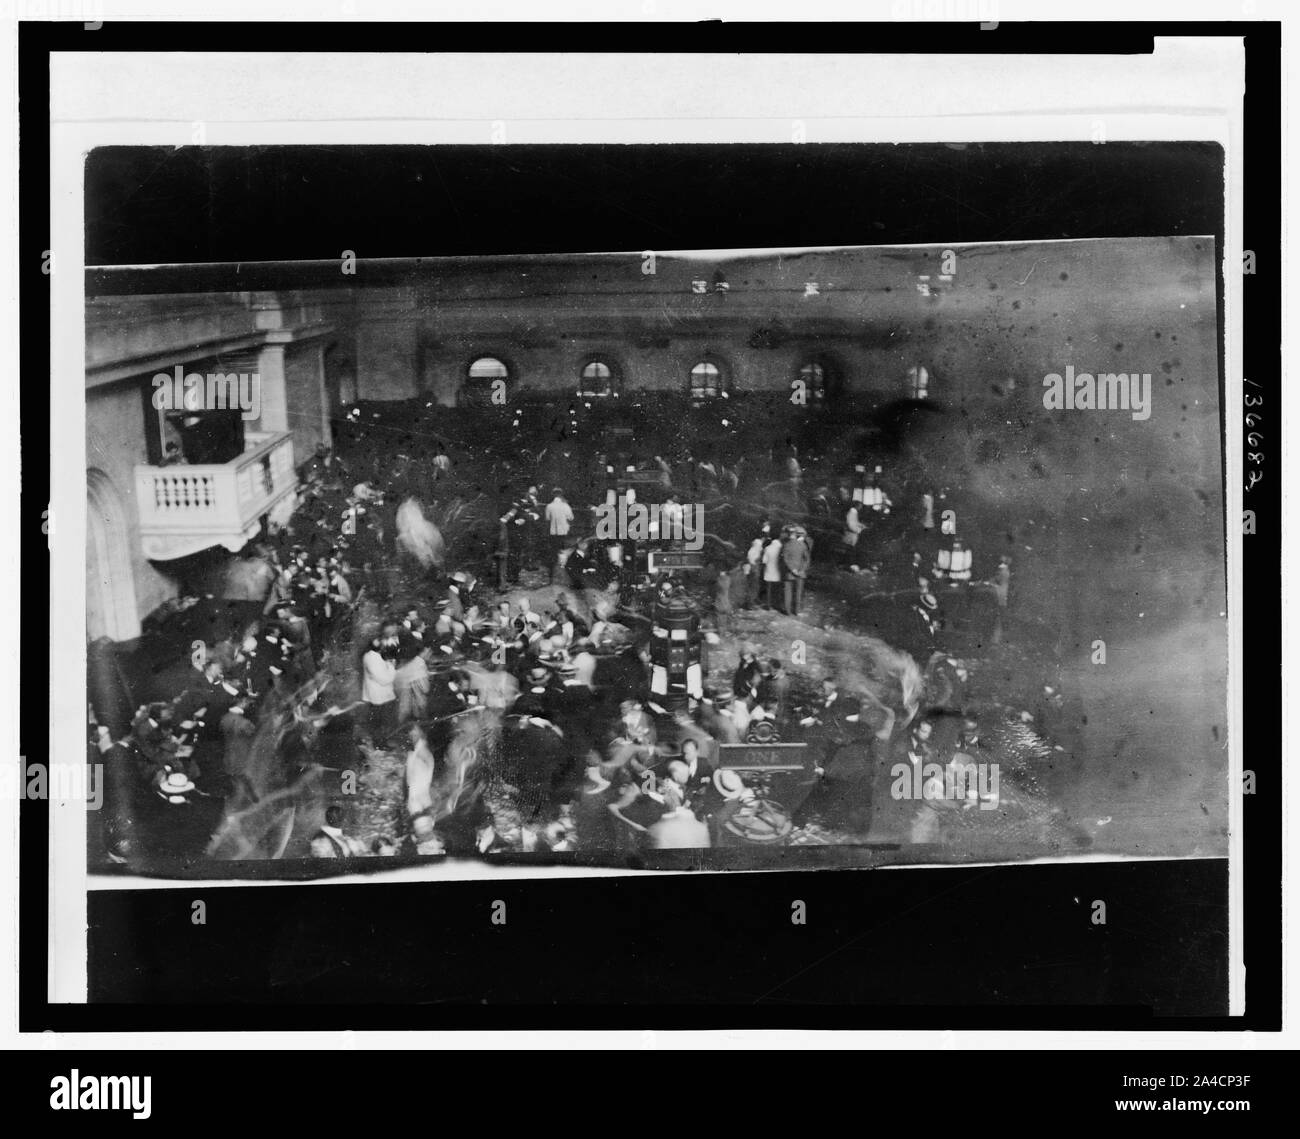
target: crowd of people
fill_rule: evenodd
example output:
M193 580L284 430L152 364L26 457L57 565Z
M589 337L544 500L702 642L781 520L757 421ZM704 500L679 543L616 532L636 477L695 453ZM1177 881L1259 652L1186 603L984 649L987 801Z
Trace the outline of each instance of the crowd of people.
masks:
M404 760L402 818L363 835L347 793L326 780L313 783L319 826L301 839L314 857L546 849L626 854L647 849L749 846L783 842L799 819L814 814L861 836L870 829L873 785L891 758L929 756L929 729L914 685L895 701L802 673L793 662L741 642L730 686L717 681L674 708L650 691L651 624L656 601L687 594L681 574L651 571L644 554L662 542L597 536L592 521L599 508L649 488L670 530L686 499L736 490L752 473L689 454L673 465L658 454L634 466L596 454L592 465L575 467L576 510L564 488L533 481L498 507L489 586L471 569L452 568L443 539L422 510L460 485L444 445L418 455L372 456L355 471L324 446L303 469L298 507L290 524L258 545L272 579L261 618L194 647L188 682L173 700L141 706L123 739L98 726L93 742L117 768L133 772L129 801L140 816L173 808L206 818L211 852L232 812L248 811L315 772L363 771L380 754ZM741 610L801 615L816 542L807 525L760 518L746 542L719 540L700 561L713 593L688 599L706 618L703 657L729 658ZM807 743L805 774L782 783L783 794L722 764L720 745L776 739ZM826 557L857 572L868 512L887 514L892 504L873 479L865 494L844 485L814 497L829 520L842 519L839 550ZM792 448L785 458L785 485L798 487L804 474ZM925 567L918 567L919 612L930 595ZM271 760L253 757L255 737L271 741ZM931 501L922 526L933 527Z
M90 720L97 761L108 765L115 794L107 840L109 857L120 861L137 852L160 854L192 852L195 838L214 832L226 804L255 801L297 779L317 758L285 747L274 770L262 770L252 759L254 740L263 725L282 735L285 722L314 704L324 686L322 672L332 639L346 627L364 587L349 524L365 500L364 488L341 492L338 480L344 470L333 455L323 451L304 472L303 510L296 523L333 516L333 526L311 525L311 540L295 542L287 529L257 545L257 556L270 583L260 616L217 615L218 627L211 638L193 641L178 692L171 700L156 700L136 707L128 729L117 737L90 705ZM188 596L175 609L190 610L200 599ZM333 706L320 720L318 727L343 711ZM322 510L331 497L337 499L330 510Z

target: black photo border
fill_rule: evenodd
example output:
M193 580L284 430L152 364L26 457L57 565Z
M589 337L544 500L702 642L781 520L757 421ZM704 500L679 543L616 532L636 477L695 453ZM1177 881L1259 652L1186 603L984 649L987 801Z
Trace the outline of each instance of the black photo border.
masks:
M194 937L187 891L92 891L88 917L101 946L90 959L92 1004L52 1006L47 1000L48 834L45 802L20 803L20 1030L59 1031L509 1028L961 1028L1277 1030L1281 1017L1281 758L1271 728L1281 720L1281 623L1273 588L1280 560L1280 473L1275 450L1266 481L1248 496L1260 525L1244 542L1244 614L1246 662L1244 748L1259 782L1243 809L1245 1016L1216 1014L1203 989L1225 986L1227 862L1198 860L796 875L792 873L414 885L226 887L203 894L222 917ZM1245 246L1260 256L1244 291L1245 370L1277 410L1280 374L1280 26L1268 23L1003 24L991 34L969 24L586 24L583 50L704 52L1145 53L1157 36L1243 36L1246 45ZM572 31L563 25L400 24L109 23L89 34L80 23L22 23L19 27L21 376L49 376L49 279L40 269L49 241L49 53L56 51L412 51L562 51ZM30 539L49 500L51 400L40 383L23 383L21 393L23 595L31 604L21 632L21 754L44 755L48 720L49 628L41 616L50 587L48 556ZM1102 894L1140 918L1082 937L1077 901ZM788 924L793 897L827 918L798 930ZM509 900L511 922L494 928L484 916L496 897ZM149 968L141 970L114 949L147 944ZM931 239L880 231L872 244ZM275 259L333 255L286 250ZM1160 1002L1190 1015L1156 1016Z

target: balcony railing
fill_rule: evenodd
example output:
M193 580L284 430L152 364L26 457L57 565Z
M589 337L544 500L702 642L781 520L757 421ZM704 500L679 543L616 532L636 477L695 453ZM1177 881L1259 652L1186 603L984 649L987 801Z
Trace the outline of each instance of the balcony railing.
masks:
M143 551L149 559L166 560L182 557L219 544L235 553L258 533L264 515L279 521L292 510L297 481L290 433L245 432L245 452L225 464L186 464L163 467L136 465L136 494Z

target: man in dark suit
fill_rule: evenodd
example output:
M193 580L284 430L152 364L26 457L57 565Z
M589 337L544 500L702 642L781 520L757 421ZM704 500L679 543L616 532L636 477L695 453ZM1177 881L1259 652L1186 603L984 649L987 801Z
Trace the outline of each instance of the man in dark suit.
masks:
M683 785L688 791L688 798L698 798L702 801L705 785L711 783L716 767L709 752L716 754L716 745L711 749L702 748L699 740L691 736L685 736L681 742L681 757L680 762L683 766L685 775Z
M223 767L224 742L220 727L222 719L240 696L238 687L225 682L221 665L216 660L208 659L196 681L188 686L174 702L175 719L184 734L182 738L193 747L189 772L195 778L219 775Z
M871 825L871 804L874 769L870 751L860 729L860 703L853 698L840 693L835 682L829 677L823 681L823 696L819 707L800 722L822 745L821 761L816 771L822 778L821 784L805 800L797 814L802 821L814 816L826 825L865 836Z
M758 649L751 643L746 642L741 646L739 663L733 674L732 686L736 699L751 700L758 690L761 670L757 655Z
M441 680L436 676L432 678L426 706L426 718L431 719L442 719L467 709L469 706L462 675L453 671Z
M822 681L822 698L816 710L801 721L802 726L822 743L822 761L820 766L823 771L829 771L839 751L853 740L860 715L860 705L853 698L841 694L835 679L828 677Z
M790 711L790 680L780 658L770 658L769 669L760 682L758 694L759 703L777 723L783 726L788 722Z
M800 528L793 528L783 542L781 551L782 573L784 580L785 613L797 616L802 600L804 586L811 562L811 549L805 532Z
M555 715L555 706L559 695L552 673L545 665L539 664L529 669L523 680L521 690L511 709L512 714L539 718L553 722Z
M420 652L425 646L426 624L420 614L418 607L412 606L407 611L398 632L399 642L399 655L401 660L409 660Z
M214 659L209 658L187 686L174 702L177 721L183 723L208 721L215 725L238 695L238 689L233 686L225 687L222 665ZM208 712L215 713L209 717Z

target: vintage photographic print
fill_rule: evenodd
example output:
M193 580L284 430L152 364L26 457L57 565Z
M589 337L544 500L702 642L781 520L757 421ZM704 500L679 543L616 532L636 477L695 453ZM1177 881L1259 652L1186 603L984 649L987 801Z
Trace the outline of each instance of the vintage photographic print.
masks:
M1213 235L967 243L948 232L915 246L784 247L759 248L365 260L348 249L334 266L262 265L251 289L232 265L224 288L180 265L88 271L85 309L88 871L237 878L341 874L419 864L433 879L453 864L722 869L1228 854L1227 650L1218 278L1222 253Z
M373 1047L855 1048L1022 1047L1026 1030L1127 1049L1100 1080L1081 1069L1041 1085L1110 1116L1202 1077L1247 1078L1234 1059L1145 1066L1135 1050L1208 1031L1276 1029L1284 939L1273 868L1283 785L1267 742L1272 593L1251 585L1279 539L1278 269L1272 94L1279 35L1221 24L953 22L902 11L765 26L748 10L686 20L673 4L647 20L572 23L372 22L55 20L19 29L20 362L11 393L24 520L8 562L20 599L14 905L18 1033L39 1041L38 1109L189 1111L195 1086L150 1047L246 1044L351 1057ZM117 1032L136 1061L95 1050Z
M27 1019L36 1030L446 1032L529 1028L711 1034L752 1029L1019 1031L1049 1022L1100 1031L1229 1017L1268 1008L1270 925L1251 925L1276 782L1249 715L1240 637L1264 591L1241 593L1244 563L1267 561L1272 462L1267 364L1244 366L1245 349L1278 339L1243 320L1242 288L1275 297L1261 231L1242 240L1238 45L1217 37L1096 39L1092 55L1037 48L1025 30L954 32L950 59L919 25L873 56L820 48L826 29L759 51L549 53L521 26L484 51L465 27L421 50L413 27L363 29L335 54L308 53L278 24L246 52L237 27L179 26L148 52L116 51L130 30L108 21L49 54L49 237L23 199L50 271L29 255L23 375L50 370L49 491L27 479L24 497L50 510L49 748L23 715L23 861L23 925ZM22 385L25 472L41 466L44 441L30 382ZM23 99L36 108L48 77L39 58ZM41 660L27 621L24 680ZM29 130L25 170L46 150Z

